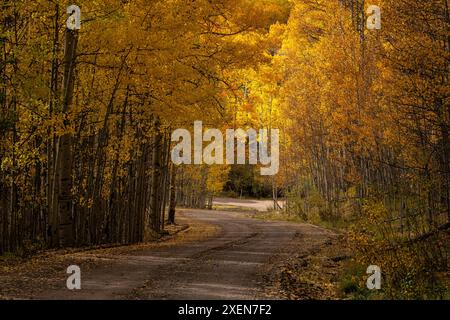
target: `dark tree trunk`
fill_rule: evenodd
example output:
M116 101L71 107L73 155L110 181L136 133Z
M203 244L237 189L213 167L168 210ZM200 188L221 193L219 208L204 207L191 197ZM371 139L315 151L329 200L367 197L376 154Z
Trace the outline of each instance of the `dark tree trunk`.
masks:
M168 224L175 224L176 205L177 201L176 196L177 191L176 188L176 180L177 168L173 163L172 165L172 171L170 185L170 194L169 205L168 220Z

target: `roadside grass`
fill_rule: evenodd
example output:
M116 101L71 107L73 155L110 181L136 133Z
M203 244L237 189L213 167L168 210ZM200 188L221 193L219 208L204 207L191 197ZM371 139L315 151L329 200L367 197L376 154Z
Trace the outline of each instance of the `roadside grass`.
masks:
M239 211L251 213L255 213L256 212L255 209L247 207L244 207L232 205L213 205L212 210L221 211Z
M257 212L253 215L249 216L250 217L263 220L274 221L281 221L299 223L306 223L311 224L325 228L333 231L337 233L344 233L350 228L351 222L347 220L343 219L339 219L331 221L327 221L317 218L308 219L304 219L297 214L293 214L284 210L278 210L280 211Z
M269 211L267 212L259 212L252 215L250 217L262 220L275 221L284 221L288 222L305 223L305 221L303 220L297 215L290 214L285 212L277 211Z
M340 278L337 286L339 296L343 299L356 300L382 300L384 297L382 290L371 290L367 289L366 283L368 275L366 273L366 269L361 266L362 265L356 263L354 259L350 259L344 263L342 269L340 273Z
M450 280L449 273L440 276L441 280L436 281L441 286L428 287L417 278L414 283L406 279L401 281L399 288L389 289L386 285L382 285L381 290L371 290L367 289L366 282L369 276L366 271L368 265L364 265L355 258L354 248L347 241L348 232L353 223L351 220L324 221L313 215L307 221L298 215L283 211L277 212L271 212L257 213L248 217L271 221L283 221L295 223L306 223L320 226L333 231L340 235L342 240L335 242L329 246L329 249L319 253L326 260L333 260L342 256L343 258L337 266L338 270L336 277L330 281L335 290L335 294L339 299L352 300L377 300L390 299L393 297L400 299L412 299L411 292L418 292L417 298L424 299L450 299ZM305 268L298 270L293 270L294 275L293 278L299 278L304 277L308 272ZM326 271L327 267L323 265L317 264L315 268ZM400 291L409 292L408 296Z

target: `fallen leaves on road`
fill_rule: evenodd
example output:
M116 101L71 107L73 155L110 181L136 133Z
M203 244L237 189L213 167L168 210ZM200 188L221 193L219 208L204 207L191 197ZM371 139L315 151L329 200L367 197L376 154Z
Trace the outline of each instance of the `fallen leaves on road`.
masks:
M346 248L342 245L341 236L329 235L324 238L324 234L313 237L308 237L308 243L299 233L289 246L284 249L284 258L273 266L271 278L266 280L270 283L266 286L267 297L272 298L295 300L328 300L339 299L338 286L339 275L342 269L343 259L336 259L337 255L341 257L346 257Z

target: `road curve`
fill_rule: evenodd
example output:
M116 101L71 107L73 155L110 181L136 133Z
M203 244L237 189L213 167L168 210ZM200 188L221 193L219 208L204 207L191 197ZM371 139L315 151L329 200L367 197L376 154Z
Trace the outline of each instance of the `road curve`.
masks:
M60 289L45 292L37 299L184 299L188 300L205 299L266 299L263 287L271 263L279 260L290 253L283 250L295 238L302 237L306 246L327 241L331 232L311 225L257 220L247 217L244 213L225 211L185 210L180 214L187 218L209 223L217 226L221 229L216 236L202 241L186 243L170 247L148 249L129 255L119 256L113 262L82 274L82 290L68 291L63 283Z
M225 198L216 197L213 201L213 206L224 207L231 207L247 209L262 212L273 210L274 206L274 200L267 200L247 199ZM282 200L277 201L279 207L284 207L286 201Z

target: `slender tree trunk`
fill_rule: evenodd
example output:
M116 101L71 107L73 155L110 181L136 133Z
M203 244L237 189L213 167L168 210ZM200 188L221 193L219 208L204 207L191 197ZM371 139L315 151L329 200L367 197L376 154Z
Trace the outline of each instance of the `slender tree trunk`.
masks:
M165 133L164 144L164 157L163 155L164 161L164 171L162 185L163 186L162 191L163 193L162 197L161 212L161 230L164 230L165 219L167 203L170 190L170 176L169 178L170 172L169 168L170 164L169 162L170 160L170 137L166 134Z
M58 215L55 209L55 202L53 190L55 189L55 181L54 179L55 175L56 141L54 133L54 128L49 128L47 131L48 135L47 148L47 198L48 226L47 235L49 238L49 244L51 247L55 247L59 245L58 228ZM58 60L57 55L59 44L59 28L58 24L59 20L59 4L55 4L54 30L52 56L52 62L49 105L49 113L50 119L53 115L55 106L57 104L58 90Z
M161 150L162 136L160 132L160 123L158 119L155 120L154 128L155 132L153 148L153 171L152 180L151 203L151 216L150 218L152 229L157 232L160 232L160 225L161 227L160 218L160 210L159 212L160 204L160 192L161 192L159 184L161 180Z
M59 138L58 149L57 162L59 174L58 207L59 219L59 235L60 245L65 247L74 245L73 227L73 210L72 187L73 183L72 178L72 134L68 132ZM73 97L74 83L75 77L74 73L75 67L76 50L78 39L78 32L74 30L66 30L64 65L63 98L63 106L62 111L67 117ZM67 118L65 121L66 128L70 124Z
M172 164L172 170L170 184L170 194L169 205L168 220L168 224L175 224L175 218L176 210L177 198L176 194L177 194L176 182L177 168L175 164Z

